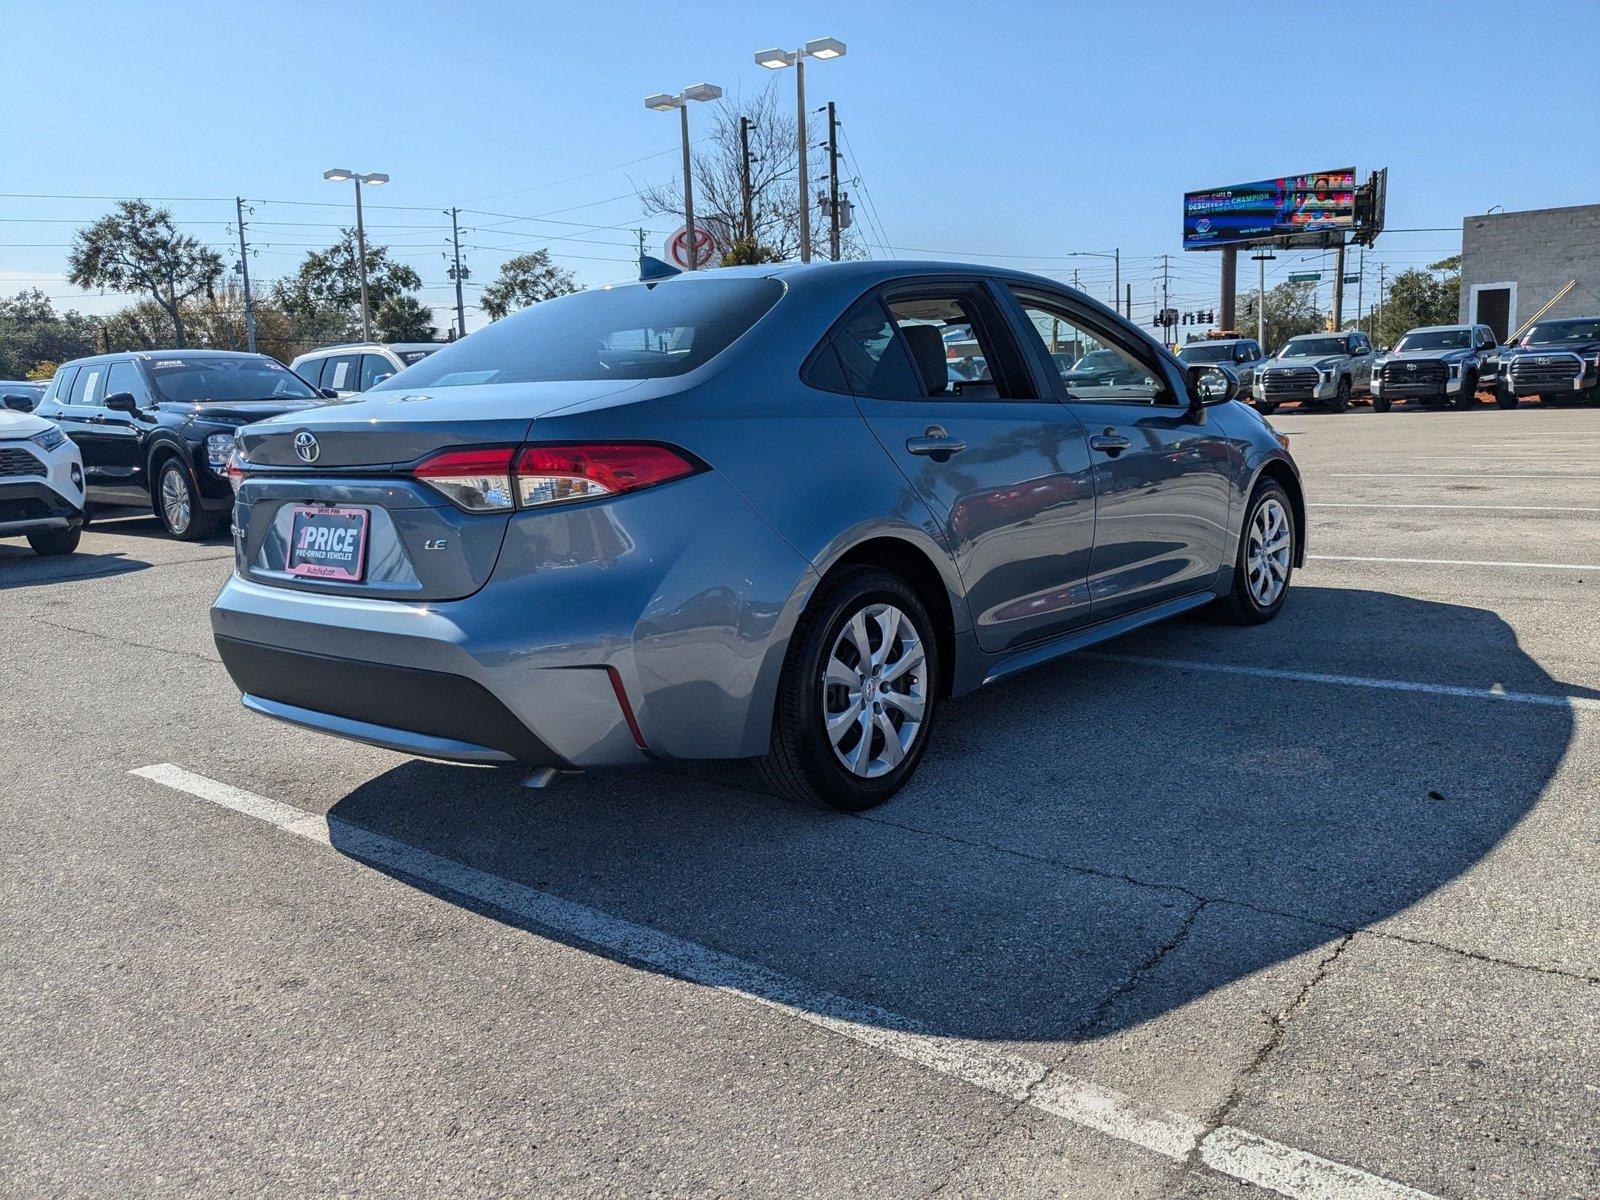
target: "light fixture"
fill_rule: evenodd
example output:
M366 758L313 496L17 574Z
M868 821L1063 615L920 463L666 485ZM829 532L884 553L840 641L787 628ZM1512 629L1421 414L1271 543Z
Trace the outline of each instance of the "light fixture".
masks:
M337 168L326 170L323 175L324 179L337 182L342 182L347 181L353 178L354 173L347 169L340 169Z
M703 82L686 87L677 95L663 93L653 94L644 99L645 106L654 111L679 111L682 150L684 215L689 258L688 269L695 270L696 223L694 218L692 168L688 112L689 101L705 102L720 99L724 93L720 85Z
M680 98L669 94L662 93L645 97L644 106L655 111L670 111L679 107L683 103Z
M846 45L837 38L820 38L808 41L800 50L788 51L778 48L759 51L754 56L754 62L765 68L775 70L792 66L796 67L796 98L797 154L799 203L799 249L802 263L810 262L811 255L808 153L805 93L805 58L826 59L841 57L846 53Z
M791 65L795 58L788 52L781 49L770 49L757 52L753 59L757 64L769 69L781 69Z
M685 88L682 94L685 100L704 102L712 101L721 98L723 94L723 90L720 86L707 83L701 83Z
M808 41L805 46L805 54L821 59L828 59L844 56L846 52L846 45L841 41L834 38L822 38Z
M369 173L361 177L362 182L370 186L376 186L385 184L390 181L390 177L385 173Z

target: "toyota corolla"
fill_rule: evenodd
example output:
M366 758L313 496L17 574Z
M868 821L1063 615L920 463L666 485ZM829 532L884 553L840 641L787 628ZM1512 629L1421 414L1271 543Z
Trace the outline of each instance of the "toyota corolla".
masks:
M954 264L862 262L710 270L595 290L538 304L445 348L353 401L243 427L234 463L236 569L211 614L220 655L251 709L300 726L441 760L522 764L537 783L559 771L711 758L757 758L775 791L849 810L884 802L917 770L942 702L1027 667L1194 608L1246 625L1275 617L1305 550L1305 507L1299 474L1282 438L1208 366L1186 366L1113 311L1046 278ZM1116 359L1117 369L1064 380L1048 348L1065 340ZM950 369L951 346L971 360L971 375Z

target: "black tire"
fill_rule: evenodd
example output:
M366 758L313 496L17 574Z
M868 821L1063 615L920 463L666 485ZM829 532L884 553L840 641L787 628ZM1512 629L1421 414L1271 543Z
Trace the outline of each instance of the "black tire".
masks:
M1375 412L1380 413L1386 413L1390 411L1392 407L1393 401L1389 398L1381 396L1372 396L1372 405Z
M1270 403L1263 402L1252 405L1262 416L1269 416L1276 412L1279 407L1277 403Z
M1328 411L1335 413L1342 413L1348 410L1351 396L1351 384L1349 378L1341 378L1337 387L1335 396L1328 404Z
M1230 591L1207 608L1208 614L1224 623L1240 625L1260 624L1273 619L1281 610L1289 592L1300 536L1294 517L1294 509L1283 486L1271 478L1259 481L1245 510L1245 518L1242 524ZM1281 506L1289 527L1288 560L1280 590L1270 604L1262 605L1251 590L1248 575L1249 534L1258 512L1271 500Z
M1496 403L1500 409L1514 409L1518 407L1520 401L1518 396L1510 388L1502 386L1496 390Z
M48 530L27 534L26 538L34 553L41 556L67 555L75 552L80 542L81 532L79 528Z
M191 473L178 457L167 457L158 466L152 498L155 512L169 536L191 542L205 541L216 533L222 515L202 508L199 492ZM185 498L184 505L176 512L165 502L169 485L181 489Z
M1463 379L1461 388L1454 401L1454 407L1461 411L1476 407L1477 401L1478 378L1476 372L1469 372Z
M928 744L938 702L940 663L934 625L918 595L898 576L873 566L846 567L823 581L791 637L779 685L769 754L757 762L761 777L771 790L786 798L848 812L863 811L888 801L914 773ZM899 764L872 778L853 773L840 760L824 724L824 705L830 702L824 677L835 645L855 615L879 603L895 606L912 626L924 656L921 666L902 677L907 688L919 686L923 701L923 718ZM883 734L875 730L866 752L883 743ZM888 719L899 715L904 729L905 714L891 704ZM856 747L860 747L859 727L851 722ZM906 647L898 635L891 644Z

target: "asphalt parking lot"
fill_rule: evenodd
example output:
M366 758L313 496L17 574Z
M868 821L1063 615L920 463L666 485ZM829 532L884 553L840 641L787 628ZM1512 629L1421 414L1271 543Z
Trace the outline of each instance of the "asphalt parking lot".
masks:
M245 713L213 650L205 611L230 569L226 539L197 547L163 539L153 518L96 523L72 560L35 560L21 542L0 543L0 667L8 684L0 752L0 925L3 929L0 1190L12 1195L413 1195L594 1194L1445 1197L1600 1196L1600 538L1600 412L1486 407L1471 413L1279 413L1311 490L1311 556L1279 621L1254 630L1181 620L1014 679L951 706L921 774L891 804L858 818L807 811L748 790L738 770L596 774L528 792L504 772L430 764L276 725Z

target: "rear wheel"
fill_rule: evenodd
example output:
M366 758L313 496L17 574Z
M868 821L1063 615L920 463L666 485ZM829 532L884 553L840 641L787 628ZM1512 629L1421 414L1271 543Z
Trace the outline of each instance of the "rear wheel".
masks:
M168 533L181 540L196 542L205 540L215 533L220 520L219 514L207 511L201 507L198 491L189 473L177 458L166 458L159 469L156 490L156 511Z
M67 529L58 529L42 531L26 535L29 545L36 554L42 556L54 556L71 554L77 549L81 535L80 529L75 527Z
M777 696L770 753L758 764L765 782L780 795L844 811L862 811L887 801L912 776L924 752L937 698L938 654L933 625L917 594L899 577L879 568L848 567L825 581L792 636Z
M1340 413L1345 412L1349 407L1351 395L1351 385L1348 378L1341 378L1337 387L1335 396L1329 403L1328 407L1331 412Z
M1252 495L1241 532L1231 591L1212 606L1211 611L1219 620L1242 625L1262 623L1276 617L1286 598L1294 564L1296 535L1289 498L1282 485L1270 478L1260 482Z

